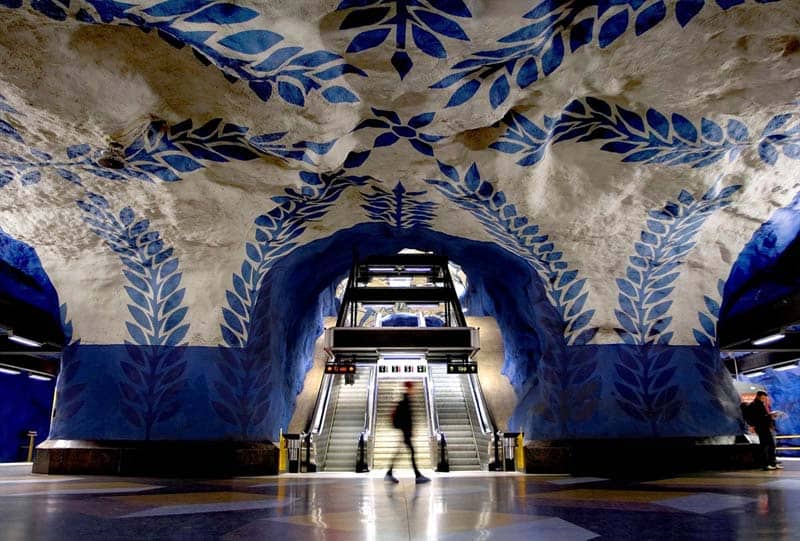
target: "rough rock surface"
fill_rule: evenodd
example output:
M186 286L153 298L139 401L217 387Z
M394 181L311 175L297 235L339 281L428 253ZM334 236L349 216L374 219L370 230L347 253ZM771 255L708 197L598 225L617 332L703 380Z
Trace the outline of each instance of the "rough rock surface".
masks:
M628 2L480 1L475 0L268 2L0 0L0 227L10 237L35 249L69 316L77 346L69 349L64 364L76 363L59 384L67 415L57 416L54 431L62 437L273 437L289 420L321 326L320 294L347 271L352 244L365 254L406 247L439 249L463 266L472 284L472 302L497 319L503 334L506 371L520 399L510 423L543 437L725 434L738 430L735 398L719 361L713 332L728 277L741 254L760 253L756 230L777 231L779 248L794 240L800 160L800 2L632 0ZM122 169L102 167L111 144L121 146Z

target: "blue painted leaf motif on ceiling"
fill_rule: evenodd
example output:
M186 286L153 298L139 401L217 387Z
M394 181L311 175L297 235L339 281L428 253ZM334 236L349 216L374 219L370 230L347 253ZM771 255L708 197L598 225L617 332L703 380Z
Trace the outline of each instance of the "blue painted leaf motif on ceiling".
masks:
M285 195L273 197L276 207L255 219L255 241L245 243L245 258L239 271L232 276L232 289L226 291L227 306L222 308L223 322L220 326L224 345L220 345L227 362L218 364L220 373L214 384L219 394L217 400L212 401L213 409L223 421L238 428L244 436L256 430L257 425L264 422L264 416L257 413L265 407L271 374L268 363L263 362L259 351L251 342L253 319L262 281L275 261L291 252L296 246L308 223L321 220L340 196L349 188L366 184L368 177L344 175L344 170L331 174L298 173L302 184L301 190L287 189Z
M721 279L717 283L717 291L715 297L704 295L703 299L706 311L698 312L698 317L700 324L700 328L693 329L693 334L699 345L709 347L716 347L716 326L719 319L721 302L724 297L724 291L725 281Z
M724 127L709 119L703 117L698 125L676 112L668 116L654 109L649 109L643 115L597 98L589 97L571 102L556 116L545 115L540 126L512 109L501 121L508 129L489 147L499 152L521 156L516 163L521 166L532 166L541 161L548 146L572 139L577 142L602 141L601 151L621 154L624 163L641 163L700 168L713 164L726 156L732 161L748 148L757 149L759 157L767 164L774 165L781 151L789 159L800 159L800 113L786 113L773 116L757 139L751 137L746 126L739 120L729 119Z
M407 140L416 151L427 156L434 157L433 143L443 140L444 136L427 133L420 130L433 122L436 113L428 112L419 114L412 117L404 124L398 114L394 112L372 108L374 118L363 120L352 130L355 132L366 129L376 129L381 131L373 141L373 148L392 146L400 140ZM351 152L343 165L347 168L354 168L360 166L370 157L371 149L359 152Z
M125 323L130 339L125 341L129 357L121 361L122 379L118 382L121 394L121 409L128 422L144 431L145 439L150 439L155 424L172 418L180 408L179 394L183 386L186 363L183 357L186 336L190 325L183 322L189 308L183 305L185 289L180 287L182 275L178 270L179 262L172 248L165 245L158 232L152 230L148 219L137 219L135 212L128 206L115 215L106 199L98 194L87 192L85 198L76 202L84 213L83 220L120 259L124 267L123 273L128 282L125 290L132 303L126 306L133 319Z
M337 7L337 11L349 11L340 24L339 30L357 30L358 32L350 41L347 49L347 53L357 53L375 48L384 43L392 32L394 32L394 53L391 58L391 63L402 80L410 72L414 64L410 51L409 36L417 50L428 56L435 58L447 58L448 54L441 38L463 41L470 41L468 36L459 22L457 18L471 18L472 14L462 0L342 0Z
M91 24L104 23L136 26L146 32L156 29L157 35L175 47L190 46L198 59L206 65L213 64L232 82L244 80L258 97L267 102L276 93L284 102L303 107L309 94L317 90L328 103L357 103L360 99L352 90L340 85L330 86L330 81L342 78L346 73L366 77L363 71L345 62L341 56L326 50L308 51L298 45L287 45L284 36L276 32L256 26L261 15L255 10L232 3L215 0L169 0L152 4L147 7L111 0L91 0L74 15L77 20ZM57 4L69 7L69 1L43 0L32 0L30 8L53 19L65 20L68 13Z
M188 119L169 127L164 121L152 121L143 135L139 136L124 151L128 167L157 177L166 182L181 180L181 174L205 167L208 162L221 163L232 161L250 161L265 155L287 160L293 160L315 165L312 154L325 155L336 142L319 143L302 141L290 145L279 141L285 136L285 131L247 137L248 127L223 122L221 118L215 118L197 128L193 128L193 121Z
M414 227L430 227L431 220L435 217L436 203L422 199L427 190L408 192L399 181L390 192L378 186L372 186L372 193L361 193L361 197L367 203L361 206L372 220L386 223L398 229L406 229Z
M596 40L599 48L607 48L627 32L632 23L638 37L666 20L667 6L665 0L613 0L563 1L543 0L522 16L523 25L499 39L497 48L474 52L470 57L451 66L449 74L430 86L435 89L449 89L450 97L446 107L456 107L474 98L483 85L489 87L488 95L491 107L495 109L505 103L514 88L523 89L556 71L561 65L567 52L572 53ZM677 3L675 13L676 19L683 27L707 5L711 0L682 0ZM726 10L746 0L732 2L717 1L716 6ZM764 0L755 0L757 4Z
M431 184L446 198L475 217L489 234L503 247L525 259L541 278L549 298L562 319L565 338L570 345L582 345L587 343L596 335L597 329L589 326L595 309L583 310L589 293L584 291L586 278L578 278L579 271L568 268L570 264L562 260L563 252L557 251L554 243L524 216L519 216L514 205L507 202L505 193L496 190L490 181L482 178L476 164L472 165L462 177L455 167L438 162L442 176L436 179L426 179L427 183Z
M742 186L734 185L722 188L717 181L699 200L686 191L681 191L676 202L669 201L663 208L649 212L645 230L641 232L639 241L634 244L635 254L629 258L630 264L626 269L625 277L617 278L619 309L614 312L621 327L615 330L626 344L643 345L668 345L674 333L666 331L673 318L667 315L673 302L669 298L674 289L674 283L680 274L680 267L695 244L695 237L707 219L717 210L729 205L732 197Z

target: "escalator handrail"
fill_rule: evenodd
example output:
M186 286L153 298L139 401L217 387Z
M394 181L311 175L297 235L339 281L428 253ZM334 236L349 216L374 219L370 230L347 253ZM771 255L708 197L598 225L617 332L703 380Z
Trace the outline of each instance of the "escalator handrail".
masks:
M477 411L480 428L482 434L495 434L498 429L492 414L485 402L480 382L476 374L469 374L468 378L470 389Z
M314 435L319 434L322 430L325 424L333 383L333 375L329 374L324 374L320 386L320 391L318 392L314 407L304 430L305 434Z

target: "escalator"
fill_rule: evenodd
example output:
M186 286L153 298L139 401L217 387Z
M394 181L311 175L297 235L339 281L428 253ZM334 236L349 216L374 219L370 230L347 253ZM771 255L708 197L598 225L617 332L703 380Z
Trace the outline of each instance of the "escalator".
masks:
M410 467L410 452L404 444L402 432L392 426L391 414L405 392L404 381L398 380L383 380L379 382L377 410L372 457L372 469L387 469L392 458L396 452L400 451L395 466L405 469ZM422 469L429 469L433 468L430 450L430 431L424 389L421 382L416 382L410 394L413 424L412 431L412 441L415 451L417 466Z
M428 254L399 255L372 257L363 262L355 260L345 288L336 326L326 329L324 347L329 356L316 406L305 433L309 472L316 467L324 471L360 471L387 469L393 455L400 450L396 466L403 469L410 466L410 454L403 444L402 433L392 426L391 414L403 395L405 381L415 381L412 397L414 445L418 468L429 469L435 467L441 471L487 469L490 458L489 447L496 429L485 406L477 378L477 365L473 356L479 349L478 329L467 326L445 258Z

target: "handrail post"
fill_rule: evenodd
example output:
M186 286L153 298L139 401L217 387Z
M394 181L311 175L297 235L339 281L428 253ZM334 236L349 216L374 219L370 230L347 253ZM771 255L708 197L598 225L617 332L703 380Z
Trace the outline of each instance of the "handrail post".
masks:
M363 431L359 436L358 451L358 456L356 464L356 472L361 473L370 472L366 462L365 435Z
M444 433L439 432L439 459L436 470L438 472L450 472L449 462L449 458L447 448L446 438Z

